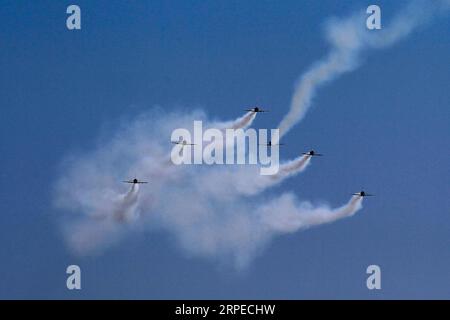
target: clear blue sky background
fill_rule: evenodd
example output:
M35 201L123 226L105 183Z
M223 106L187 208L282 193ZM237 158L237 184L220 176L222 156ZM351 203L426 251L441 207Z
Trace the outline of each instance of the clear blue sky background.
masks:
M157 104L169 110L182 106L187 109L202 106L210 114L227 120L240 115L244 106L260 104L271 108L271 113L257 118L256 126L273 128L288 109L294 82L313 62L327 53L327 45L321 33L323 20L332 15L344 16L368 5L373 1L267 1L263 0L229 1L75 1L82 9L82 31L68 31L65 26L67 1L21 1L5 0L0 8L0 298L307 298L450 298L450 199L449 195L450 81L450 25L448 16L434 21L394 47L369 54L361 68L322 88L305 120L286 136L282 158L291 158L312 146L326 154L303 174L288 181L274 192L295 191L301 199L324 200L335 206L347 200L350 193L363 187L378 195L365 201L363 210L352 218L278 238L242 273L220 267L208 260L187 257L164 232L143 233L129 237L100 256L81 258L70 255L62 238L57 217L60 213L52 208L52 187L60 161L70 151L89 148L104 123L113 123L123 116L133 116ZM78 264L82 269L82 291L67 291L65 270L68 264ZM382 269L382 291L369 291L366 287L366 266L377 263ZM385 21L406 2L376 1L381 5Z

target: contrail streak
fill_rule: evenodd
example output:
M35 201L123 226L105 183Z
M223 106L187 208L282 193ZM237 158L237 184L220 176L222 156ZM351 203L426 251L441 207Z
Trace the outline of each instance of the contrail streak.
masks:
M227 173L234 177L229 179L221 178L221 181L229 181L230 185L229 188L235 188L236 191L244 195L253 195L258 194L273 186L280 184L286 179L294 176L304 171L311 161L311 156L307 155L303 155L286 163L280 165L279 171L277 174L264 176L260 175L256 169L250 169L248 168L239 170L239 173L228 171ZM240 179L233 178L238 174L242 178Z
M331 50L325 58L314 63L310 69L300 77L295 86L289 111L279 123L280 137L284 135L296 124L302 120L311 106L312 100L321 86L347 72L355 70L359 65L362 53L370 49L379 49L389 46L406 37L416 28L441 12L448 11L450 4L448 0L439 0L435 1L412 1L404 10L400 11L390 24L380 30L373 31L366 29L365 20L367 16L363 10L345 19L331 19L326 26L326 36L331 46Z
M303 155L285 164L281 165L278 174L271 176L270 177L270 178L275 179L279 179L288 175L291 175L299 173L303 171L309 164L312 157L313 156L307 155Z
M256 117L256 113L254 112L248 112L247 114L233 122L231 126L231 129L244 129L249 127L253 122Z
M248 112L241 117L233 121L228 122L224 122L216 124L215 125L219 128L224 129L222 130L229 129L245 129L251 126L256 117L256 113L254 112Z
M130 190L124 195L122 199L119 200L117 207L113 214L114 219L119 222L129 222L129 221L137 218L136 213L136 207L138 199L139 188L139 184L132 184Z
M74 252L78 254L83 254L87 252L94 253L103 248L107 247L116 241L123 231L120 226L131 222L137 219L137 208L139 188L138 184L133 184L130 189L126 194L109 196L109 200L104 200L105 206L99 210L89 213L86 218L75 221L71 221L69 226L65 226L67 237L67 241Z
M265 215L274 216L282 207L265 205L282 201L285 196L262 194L265 190L302 171L310 161L310 157L304 155L281 165L279 176L272 179L260 176L258 166L203 166L199 165L183 166L168 165L165 157L170 154L169 149L173 146L167 139L174 127L189 127L197 115L179 115L184 121L150 113L134 124L130 123L109 142L104 143L92 152L79 157L73 157L62 170L63 174L56 187L55 202L59 207L73 212L64 227L69 246L78 254L89 254L98 252L117 241L126 230L134 230L134 226L164 229L175 235L181 247L191 254L232 262L239 268L246 266L266 242L281 231L267 224ZM121 193L123 186L120 182L124 177L129 177L138 172L140 178L150 182L140 187L133 185L127 193ZM296 206L302 210L302 214L313 212L316 207L294 200ZM291 221L297 225L297 217ZM135 220L139 213L140 220Z
M135 218L139 216L138 225L145 230L161 229L171 233L183 249L189 254L235 263L236 267L244 267L275 236L330 222L354 215L362 206L362 197L354 196L345 205L334 209L328 206L301 201L292 193L277 195L263 193L267 189L303 171L311 160L311 156L304 155L282 165L278 174L272 177L263 177L258 174L258 166L214 166L196 165L176 166L168 161L172 145L168 139L175 128L190 128L194 120L203 119L207 127L243 129L251 125L255 117L255 113L248 113L234 121L211 123L202 112L162 114L156 110L151 110L134 121L127 124L108 141L104 141L90 152L69 157L63 164L60 177L55 186L54 202L56 206L68 213L63 220L65 235L69 244L77 253L86 254L97 251L118 240L123 233L137 225ZM369 36L357 15L343 20L331 20L327 29L327 35L332 45L331 51L325 59L318 62L302 76L296 86L289 112L279 124L283 135L305 115L317 90L321 85L345 72L355 69L363 49L385 47L408 35L416 26L435 15L439 7L450 9L450 1L423 2L419 7L417 2L403 10L383 32ZM139 178L150 181L140 188L134 185L125 193L123 185L119 181L130 175L139 172Z
M324 206L315 207L306 202L298 204L294 195L290 194L286 194L266 205L262 209L262 219L267 226L281 233L286 233L298 231L300 229L322 224L330 223L342 218L349 217L353 215L362 208L363 197L357 196L353 196L348 203L338 208L334 209Z

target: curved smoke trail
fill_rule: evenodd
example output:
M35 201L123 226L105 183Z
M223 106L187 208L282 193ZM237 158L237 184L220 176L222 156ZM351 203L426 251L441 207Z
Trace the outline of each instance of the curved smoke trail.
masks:
M224 124L221 126L222 128L239 129L245 129L251 126L251 125L256 117L256 113L250 111L245 114L245 115L229 124Z
M272 179L278 180L301 172L306 169L306 168L309 164L311 160L312 156L308 155L303 155L285 164L281 165L279 171L276 175L270 176L268 176Z
M306 202L298 204L294 195L290 194L286 194L281 197L262 207L262 218L265 224L271 228L281 233L295 232L299 229L321 224L330 223L342 218L349 217L355 214L362 206L363 197L359 196L353 196L348 203L334 210L326 206L313 207L310 203ZM279 207L282 210L274 210Z
M131 188L126 194L121 197L117 206L113 212L112 216L116 221L124 223L133 221L133 220L137 219L137 212L136 208L138 200L139 184L132 184Z
M133 225L133 217L140 213L139 225L157 226L174 234L180 245L189 253L207 257L234 261L237 266L245 266L251 259L274 236L333 221L353 215L362 206L362 197L355 196L345 205L335 209L325 206L315 206L307 202L301 202L290 192L267 199L264 190L305 169L311 158L302 156L282 166L278 176L263 180L251 165L243 169L232 166L175 166L168 162L170 144L168 138L174 128L190 128L193 121L206 116L197 113L159 116L150 112L147 116L142 117L91 152L73 157L66 162L55 189L55 203L58 207L74 213L66 220L65 233L70 245L76 252L85 254L116 241L125 229ZM328 37L332 43L332 50L326 59L317 63L300 79L293 97L290 111L279 125L283 135L304 116L318 87L331 79L356 68L359 56L363 49L387 46L410 33L414 27L436 12L436 1L421 12L414 6L410 6L395 19L393 23L378 36L369 38L365 31L361 31L358 19L354 16L344 20L332 20L327 30ZM126 192L124 185L118 182L135 174L139 172L139 178L149 180L149 184L140 189L134 188ZM219 127L247 128L256 116L248 113L235 121L221 123ZM113 218L98 218L106 215Z
M228 191L233 190L237 193L248 196L258 194L266 190L267 189L282 183L286 179L294 176L304 171L311 161L311 156L307 155L303 155L286 163L280 165L279 172L273 175L259 175L259 168L254 167L246 168L240 168L235 171L227 170L216 171L213 175L218 179L223 181L224 186ZM238 179L234 178L237 176L241 177Z
M343 20L331 19L326 26L326 36L331 46L329 54L323 59L317 62L305 73L300 77L295 86L289 111L279 123L280 136L284 135L296 124L302 120L308 110L317 91L321 86L347 72L355 70L359 65L362 53L370 49L379 49L387 47L406 37L416 28L437 15L450 9L450 0L436 0L434 1L413 1L393 19L389 25L377 31L368 30L365 24L366 14L363 10Z
M298 201L290 207L268 206L263 204L280 202L286 195L268 198L262 194L264 190L303 170L309 162L309 156L303 156L281 165L280 176L271 179L261 176L257 166L221 166L189 165L185 166L167 165L167 157L172 146L167 139L170 135L171 127L180 125L180 121L173 121L170 117L151 115L136 123L127 125L127 130L118 133L110 142L101 145L92 152L68 161L56 189L55 199L58 206L74 213L65 226L65 233L70 246L76 253L89 254L93 251L100 250L117 241L124 231L136 225L167 230L175 235L180 245L189 253L234 262L239 267L245 266L267 241L281 232L262 217L286 210L285 214L303 214L314 211L314 207ZM137 171L140 179L148 180L149 184L142 185L139 190L136 184L127 192L123 192L125 185L119 182L125 178L132 177ZM185 120L184 127L188 127L195 118L196 114L180 116ZM138 223L133 222L139 211Z

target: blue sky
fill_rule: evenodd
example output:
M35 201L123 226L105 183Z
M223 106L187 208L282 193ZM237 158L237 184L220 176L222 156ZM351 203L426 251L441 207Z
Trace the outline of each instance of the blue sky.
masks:
M122 117L133 117L157 105L167 110L203 108L209 115L223 119L234 119L247 105L260 104L268 107L272 113L257 118L255 125L262 128L274 127L287 111L295 81L302 72L327 53L328 46L322 35L323 23L330 16L343 16L373 3L362 1L321 1L142 1L130 3L123 1L76 1L82 11L82 31L68 31L65 25L67 1L3 1L0 13L0 138L0 298L147 298L151 299L244 298L304 299L311 298L449 298L450 267L449 170L450 32L448 16L432 21L392 47L368 54L360 68L321 88L306 118L287 135L280 157L290 159L312 146L326 154L301 175L285 182L274 193L292 190L302 199L328 202L335 207L347 200L349 194L363 187L378 196L364 202L364 208L353 217L275 239L245 271L236 272L206 259L188 256L178 248L170 235L162 231L145 232L132 235L99 256L80 258L71 254L64 243L58 220L60 213L52 205L52 189L62 159L70 152L90 149L104 128L112 128ZM79 264L82 270L82 291L67 291L65 268L71 264ZM366 267L371 264L381 265L382 273L382 291L369 291L366 287ZM386 20L407 2L378 1Z

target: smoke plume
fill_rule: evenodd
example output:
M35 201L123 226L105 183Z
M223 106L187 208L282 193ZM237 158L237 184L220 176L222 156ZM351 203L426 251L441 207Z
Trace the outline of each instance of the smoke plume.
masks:
M406 37L418 27L427 22L433 17L450 9L450 1L446 0L419 1L411 1L408 6L402 10L385 26L380 30L373 31L366 28L366 19L368 15L363 11L358 12L345 19L330 19L325 26L326 37L331 48L327 56L313 64L311 68L302 74L295 85L289 111L279 123L280 136L284 135L296 124L301 121L312 104L312 100L321 86L347 72L355 70L360 64L362 55L370 49L379 49L387 47Z
M100 251L117 241L128 231L161 229L171 233L186 253L218 260L233 261L237 267L244 267L273 237L351 216L362 207L362 197L354 196L345 204L337 208L301 201L292 192L269 194L265 191L302 172L310 163L312 157L304 155L282 164L278 173L273 176L261 176L256 165L238 166L222 165L173 165L170 159L171 144L170 139L172 130L176 128L191 128L194 120L202 120L207 126L221 129L250 127L257 114L249 112L234 121L222 122L210 122L203 112L165 114L154 109L121 127L110 138L100 141L92 151L68 156L61 167L61 174L55 186L55 205L66 212L63 221L64 233L70 247L78 254L89 254ZM325 32L332 48L327 56L313 65L300 79L296 85L290 109L279 125L282 134L286 133L304 117L318 88L325 83L357 67L362 53L369 49L389 46L412 32L414 28L434 15L439 9L450 8L449 1L415 2L403 10L379 32L371 33L365 29L365 11L345 19L333 19L328 22ZM150 182L142 186L123 184L122 180L136 177Z
M233 261L237 267L244 267L251 259L273 236L321 223L329 222L339 217L335 210L325 207L317 207L300 201L291 193L269 197L264 191L303 170L310 161L310 157L305 155L281 165L279 173L274 176L260 176L257 165L232 166L184 165L177 166L170 163L169 157L172 146L168 138L172 129L178 127L187 127L200 117L198 113L183 115L161 115L153 110L127 126L108 141L101 141L93 151L69 158L62 169L62 175L56 187L55 201L57 206L73 213L65 220L65 232L69 245L76 253L85 254L100 251L118 240L126 230L134 230L136 226L153 229L159 228L172 233L181 247L185 248L187 253L225 261ZM134 178L136 172L140 174L137 178L150 182L140 187L121 183L124 179ZM346 210L342 216L353 214L359 207L347 203ZM291 228L282 229L274 220L289 224L291 219ZM312 216L317 216L316 222Z

